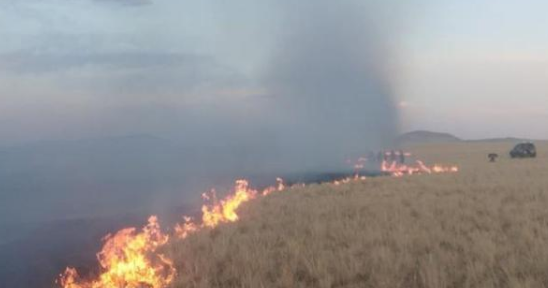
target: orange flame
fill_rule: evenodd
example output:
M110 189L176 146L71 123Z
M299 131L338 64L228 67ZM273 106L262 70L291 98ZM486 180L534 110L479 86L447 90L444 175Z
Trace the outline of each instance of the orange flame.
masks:
M263 196L267 196L273 193L278 191L282 191L286 189L285 183L284 183L283 179L278 177L276 180L277 184L276 187L273 186L265 188L262 193Z
M75 268L67 268L57 282L64 288L164 288L173 282L176 272L172 261L156 251L167 243L170 238L161 232L157 217L153 216L148 219L148 223L139 234L135 228L124 229L113 235L109 235L104 238L105 243L101 251L97 255L102 271L96 280L87 281L82 279ZM218 201L214 191L203 194L203 198L212 204L202 206L202 223L198 224L189 217L184 217L184 222L176 225L174 233L177 238L184 239L190 235L204 228L213 228L222 223L235 222L240 218L236 210L243 204L261 196L265 197L277 191L285 190L286 186L281 178L277 178L277 185L265 189L260 193L256 190L250 188L248 180L237 180L235 186L234 193L229 195L225 199ZM390 164L385 161L382 165L381 170L393 176L400 177L405 175L459 172L458 166L446 167L439 165L429 167L419 160L413 167L394 162ZM365 158L360 158L355 166L356 172L355 176L332 182L335 186L354 181L364 181L368 178L359 175L358 171L364 167ZM306 184L297 184L292 187L302 187Z
M184 223L178 224L175 226L175 234L178 238L183 239L187 238L187 237L193 233L197 232L201 227L195 223L194 223L192 218L185 216L182 218L184 219Z
M101 251L97 255L102 271L97 280L89 281L82 280L75 269L69 267L61 277L59 282L63 288L111 288L115 287L134 288L144 287L157 288L165 287L172 282L175 276L175 271L172 261L161 254L157 253L157 249L168 242L169 237L161 232L156 216L149 217L148 223L142 230L142 232L136 233L136 228L128 228L121 230L114 235L109 235L104 238L105 243Z
M416 165L411 165L399 164L395 161L389 164L387 161L383 161L381 167L381 171L389 174L396 177L401 177L405 175L424 174L454 173L458 172L459 168L456 166L447 166L435 165L430 167L426 165L421 161L416 161Z
M202 217L203 225L210 228L218 226L220 223L237 221L239 218L236 211L240 205L253 199L257 196L258 192L255 190L249 189L249 184L247 180L238 180L236 183L235 192L233 195L229 195L225 200L222 200L218 203L214 203L210 206L206 205L201 206L203 215Z
M209 193L205 193L201 196L205 201L212 202L212 204L202 206L202 224L200 225L195 223L191 217L183 217L185 222L175 225L175 234L177 238L184 239L203 228L213 228L222 223L233 222L237 221L239 217L236 210L244 203L256 198L260 195L264 197L269 195L277 191L285 190L286 186L281 178L277 178L277 185L268 187L266 188L260 193L256 190L249 188L249 182L246 180L238 180L235 184L234 193L227 196L224 200L218 201L214 190Z

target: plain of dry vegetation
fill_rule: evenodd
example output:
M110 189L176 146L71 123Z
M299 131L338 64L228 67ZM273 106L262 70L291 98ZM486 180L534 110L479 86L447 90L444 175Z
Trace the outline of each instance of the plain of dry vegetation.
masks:
M410 148L414 153L429 162L451 163L458 164L462 170L458 174L426 175L398 178L380 178L338 186L330 184L293 188L247 204L240 209L241 221L200 232L172 246L170 252L176 261L178 276L174 287L379 287L419 287L432 288L457 287L548 287L548 153L548 144L542 142L538 148L541 157L535 159L513 160L506 156L513 143L458 143L424 145ZM492 151L502 156L497 163L488 163L487 156Z

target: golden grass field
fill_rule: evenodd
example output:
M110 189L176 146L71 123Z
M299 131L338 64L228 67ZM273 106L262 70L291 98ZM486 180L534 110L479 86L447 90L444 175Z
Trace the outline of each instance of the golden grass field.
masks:
M428 163L458 164L462 171L456 174L426 175L397 178L384 177L337 186L330 184L293 188L246 204L238 211L242 218L238 222L199 232L170 247L170 252L176 261L178 276L173 287L245 287L250 288L273 287L409 287L441 288L450 287L548 287L548 143L538 143L539 159L511 160L507 154L513 143L483 143L431 144L409 148ZM486 155L491 152L497 152L502 156L497 163L489 163Z

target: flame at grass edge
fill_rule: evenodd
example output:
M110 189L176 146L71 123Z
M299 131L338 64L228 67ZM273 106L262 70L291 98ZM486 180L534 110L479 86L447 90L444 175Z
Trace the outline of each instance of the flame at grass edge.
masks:
M156 216L151 216L146 226L138 234L135 228L129 228L123 229L113 235L108 235L104 239L105 243L102 250L97 255L102 271L96 280L83 280L74 268L67 268L57 281L63 288L140 288L144 287L157 288L164 288L173 282L176 272L172 260L156 251L167 243L171 237L162 233ZM262 191L251 189L247 180L236 180L234 191L222 200L217 201L213 190L212 195L204 194L204 199L213 202L202 206L202 220L199 224L189 217L183 217L184 222L177 224L174 228L174 237L178 239L185 239L190 235L206 228L214 228L223 223L236 222L240 218L236 211L241 205L254 199L267 196L277 191L285 191L286 187L282 179L277 178L277 185L267 188ZM412 166L394 163L388 164L385 160L380 170L394 177L400 177L407 175L442 173L454 173L460 170L455 166L448 167L437 165L429 167L419 160ZM339 180L333 181L333 185L339 185L353 181L364 181L368 179L357 172L355 176ZM357 171L364 166L355 166ZM302 183L295 186L304 186Z

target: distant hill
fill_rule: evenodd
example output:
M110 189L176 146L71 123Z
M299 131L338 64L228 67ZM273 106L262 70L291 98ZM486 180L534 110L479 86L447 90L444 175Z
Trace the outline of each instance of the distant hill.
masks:
M417 130L400 135L396 140L396 144L400 145L438 143L444 143L467 142L471 143L478 142L494 143L503 142L510 143L531 142L546 141L544 140L536 140L523 138L511 137L490 138L480 139L462 139L448 133L435 132L423 130Z
M447 133L434 132L428 131L420 130L406 133L399 136L396 140L398 144L408 144L429 143L442 143L459 142L463 140L451 134Z
M506 137L508 138L493 138L485 139L471 140L467 140L467 142L510 142L514 143L525 142L531 142L535 140L511 137Z

